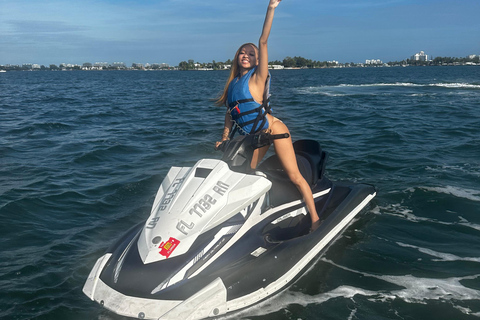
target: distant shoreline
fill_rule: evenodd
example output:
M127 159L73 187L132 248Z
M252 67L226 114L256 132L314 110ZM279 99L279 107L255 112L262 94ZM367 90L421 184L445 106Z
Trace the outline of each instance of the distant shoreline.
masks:
M3 65L0 64L0 72L9 71L94 71L128 70L163 71L169 70L196 71L230 70L232 63L230 59L224 62L218 62L198 63L191 59L187 61L182 61L176 66L171 66L166 63L133 63L129 68L125 63L121 62L107 63L109 62L97 62L93 64L88 62L81 64L83 65L62 63L59 65L51 64L48 66L37 64L31 64L13 65L9 64ZM449 57L437 57L431 60L423 59L422 61L415 58L385 63L380 60L366 60L365 63L340 63L337 61L317 61L300 57L287 57L282 61L270 61L269 64L270 69L278 70L283 69L289 70L304 69L345 68L397 67L424 66L480 66L480 55L471 55L465 58Z
M65 68L60 69L40 68L31 68L27 69L22 67L18 68L1 68L4 66L0 66L0 73L11 72L34 72L47 71L51 72L74 71L137 71L154 71L158 72L165 71L191 71L195 72L210 71L228 71L231 69L217 69L205 68L182 70L178 68L160 69L149 69L127 68L121 68L115 69L113 68L97 69ZM270 68L270 70L304 70L327 69L337 69L360 68L368 69L369 68L385 68L408 67L452 67L464 66L468 67L473 66L480 66L480 64L458 64L450 63L452 64L432 65L380 65L346 66L339 66L317 67L312 68L308 67L294 67L274 68Z

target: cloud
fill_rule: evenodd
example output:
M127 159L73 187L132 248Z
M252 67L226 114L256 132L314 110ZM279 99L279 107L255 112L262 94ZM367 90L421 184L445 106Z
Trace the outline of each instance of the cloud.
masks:
M46 33L64 33L81 31L86 30L84 26L71 25L65 22L61 21L44 21L8 20L5 22L11 26L11 33L19 35L37 34Z

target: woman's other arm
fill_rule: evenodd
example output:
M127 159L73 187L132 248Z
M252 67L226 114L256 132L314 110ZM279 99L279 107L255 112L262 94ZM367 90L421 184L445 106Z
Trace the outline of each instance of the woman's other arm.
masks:
M221 141L217 141L215 147L216 148L224 141L229 139L230 131L231 133L233 123L232 122L230 114L231 113L227 110L225 117L224 129L222 135Z

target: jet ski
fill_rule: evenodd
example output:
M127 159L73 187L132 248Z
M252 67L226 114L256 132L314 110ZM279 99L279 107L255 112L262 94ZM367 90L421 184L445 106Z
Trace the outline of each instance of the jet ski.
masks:
M222 144L223 158L219 159L201 159L192 167L171 167L157 192L149 218L130 229L97 260L82 290L90 299L119 315L142 319L172 319L193 320L219 316L251 306L284 289L298 278L327 248L365 207L377 193L372 185L330 181L324 174L327 154L315 140L300 140L293 143L300 171L311 186L317 211L321 220L320 226L311 232L311 220L299 192L286 175L276 155L269 157L255 170L249 168L254 149L273 143L274 139L286 138L289 134L281 135L258 134L237 137Z

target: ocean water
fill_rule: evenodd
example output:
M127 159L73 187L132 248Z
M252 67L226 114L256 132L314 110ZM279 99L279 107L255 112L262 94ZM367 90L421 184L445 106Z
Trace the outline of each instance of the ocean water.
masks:
M330 179L373 183L379 190L369 207L321 257L290 287L258 305L220 319L345 319L480 319L480 67L400 67L392 68L293 70L272 70L273 112L288 125L294 140L304 138L317 139L330 156L326 171ZM224 110L213 106L212 100L223 87L228 72L158 72L121 71L117 72L9 72L0 74L0 219L0 319L125 319L102 308L82 294L83 285L96 260L110 244L131 226L147 218L158 186L171 166L190 166L200 158L221 156L212 148L222 131Z

